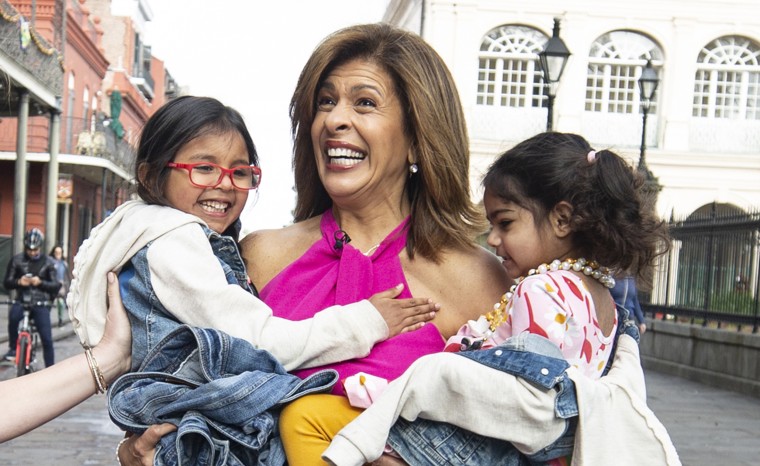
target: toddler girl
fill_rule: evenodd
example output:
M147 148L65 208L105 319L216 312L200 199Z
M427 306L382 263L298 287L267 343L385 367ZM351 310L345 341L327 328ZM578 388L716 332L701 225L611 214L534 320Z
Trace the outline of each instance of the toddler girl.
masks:
M610 271L630 271L643 280L649 279L656 257L667 249L667 229L655 216L650 200L642 193L642 178L619 155L607 150L595 151L581 136L550 132L534 136L506 152L491 166L484 179L484 204L491 229L487 242L503 260L504 267L516 283L489 312L476 321L469 321L447 344L446 350L534 382L550 373L551 362L528 355L528 363L505 369L500 356L541 349L543 356L550 356L590 379L600 378L612 354L618 324L616 308L608 289L615 285ZM494 415L514 415L515 422L528 423L539 415L538 397L533 405L519 405L527 388L518 384L514 394L504 386L491 386L492 396L462 413L462 409L489 380L475 377L464 378L450 369L459 363L454 354L424 356L373 405L339 433L323 457L338 465L361 464L380 456L391 425L402 411L406 419L414 420L418 415L477 431L482 437L447 424L423 421L405 422L391 429L389 443L410 465L440 464L441 457L458 464L523 464L513 446L486 436L512 441L534 461L552 461L558 465L572 448L572 436L577 424L578 402L562 393L568 385L550 385L560 392L550 402L564 398L563 411L571 412L559 433L566 432L548 448L529 447L521 425L510 426L494 422ZM469 443L467 457L454 459L442 453L465 437ZM454 416L441 393L456 393L462 402ZM427 365L447 369L431 377L419 377ZM545 346L527 334L542 336L557 346ZM416 403L429 396L433 401ZM447 368L442 361L453 362Z

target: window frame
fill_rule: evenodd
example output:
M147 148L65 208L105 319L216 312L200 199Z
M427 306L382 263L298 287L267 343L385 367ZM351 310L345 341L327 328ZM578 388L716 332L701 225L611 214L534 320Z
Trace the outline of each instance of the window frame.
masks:
M760 44L749 38L738 35L725 35L712 40L701 49L697 60L694 81L692 107L692 116L696 118L714 118L740 120L760 120Z
M478 71L476 95L476 105L517 108L541 108L547 105L544 90L543 76L538 65L538 55L549 38L541 31L530 26L518 24L504 24L491 30L483 37L478 54Z
M614 30L605 33L596 39L589 50L584 101L584 108L586 112L612 114L639 114L643 112L638 81L648 59L662 80L663 51L651 37L638 31L628 30ZM649 108L649 114L656 114L658 97L656 94Z

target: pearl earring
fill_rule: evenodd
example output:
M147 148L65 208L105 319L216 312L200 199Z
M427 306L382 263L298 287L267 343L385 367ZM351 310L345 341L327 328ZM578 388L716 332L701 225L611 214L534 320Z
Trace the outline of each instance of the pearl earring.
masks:
M410 174L414 175L415 174L419 171L418 165L415 163L413 163L409 165L409 170Z

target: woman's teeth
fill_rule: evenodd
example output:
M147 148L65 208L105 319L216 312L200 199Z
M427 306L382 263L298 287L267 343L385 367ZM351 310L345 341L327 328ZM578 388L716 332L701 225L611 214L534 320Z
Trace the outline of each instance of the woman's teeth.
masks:
M328 159L330 159L330 163L342 166L352 166L357 164L366 158L365 154L345 148L331 148L327 150Z

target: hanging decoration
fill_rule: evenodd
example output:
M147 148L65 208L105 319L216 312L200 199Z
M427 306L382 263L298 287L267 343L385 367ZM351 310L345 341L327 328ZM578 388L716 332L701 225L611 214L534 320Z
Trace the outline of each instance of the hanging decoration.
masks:
M30 26L28 22L24 19L22 17L19 21L19 28L20 48L25 51L28 47L31 41L31 37Z
M110 114L111 121L109 126L114 132L118 139L122 139L124 135L124 129L119 119L122 107L122 96L117 87L110 92L110 104L111 116Z
M9 4L5 2L0 2L0 19L12 23L19 23L19 31L20 49L25 51L29 45L30 41L34 43L39 51L48 56L55 54L61 69L64 69L62 54L53 47L47 44L44 38L39 35L21 15Z

